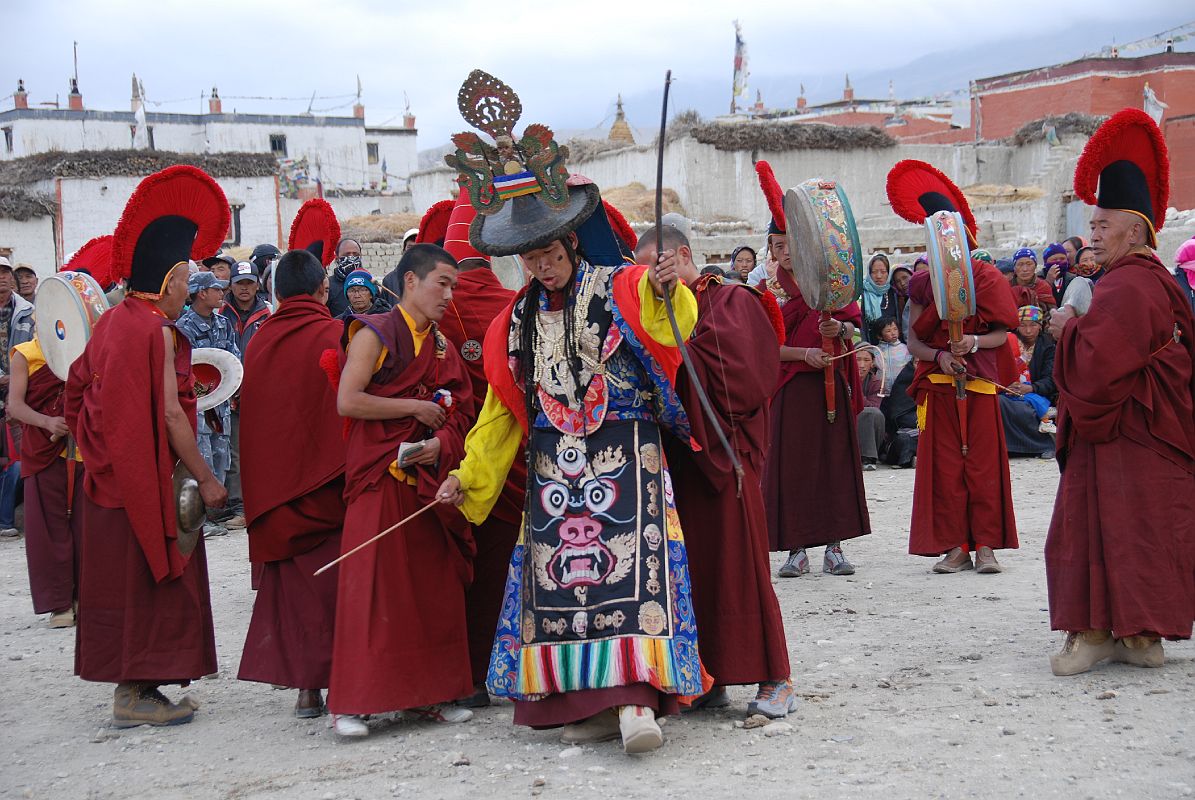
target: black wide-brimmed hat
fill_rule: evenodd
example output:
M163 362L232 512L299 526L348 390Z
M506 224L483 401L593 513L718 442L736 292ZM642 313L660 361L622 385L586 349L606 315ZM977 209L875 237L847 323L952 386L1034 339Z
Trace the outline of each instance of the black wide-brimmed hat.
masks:
M452 136L457 151L445 157L445 163L459 171L462 190L478 213L470 228L470 241L478 251L493 256L519 254L545 246L575 231L591 216L600 203L600 192L592 183L570 186L566 163L568 147L557 144L549 127L539 124L528 125L517 141L512 130L522 114L521 100L508 85L482 70L472 71L458 92L458 106L465 120L494 139L492 145L471 131Z
M1077 163L1074 179L1074 193L1085 202L1106 209L1125 211L1141 217L1147 224L1150 247L1157 247L1156 232L1163 228L1169 196L1169 163L1167 146L1160 130L1152 118L1142 110L1125 108L1104 122L1088 142Z

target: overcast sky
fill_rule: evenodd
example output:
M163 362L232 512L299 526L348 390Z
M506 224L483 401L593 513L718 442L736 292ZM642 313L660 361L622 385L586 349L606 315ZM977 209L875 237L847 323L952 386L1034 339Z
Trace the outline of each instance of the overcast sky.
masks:
M313 101L316 112L348 114L360 74L368 124L401 124L405 93L418 120L420 149L437 145L464 126L454 103L458 87L472 67L487 69L514 87L524 102L524 122L540 121L558 127L587 127L602 123L616 94L641 94L660 86L665 69L672 68L678 81L726 80L728 101L735 16L743 25L753 75L819 75L895 68L932 52L967 47L1016 47L1017 38L1054 33L1065 43L1069 26L1082 22L1132 32L1132 39L1195 19L1190 3L1161 0L1002 0L998 3L907 0L901 2L737 0L733 3L611 0L580 3L455 0L448 2L379 2L375 0L105 0L6 0L0 7L0 92L10 92L23 77L33 103L66 97L72 66L71 42L79 41L79 80L88 108L127 110L132 72L141 77L153 110L193 113L206 108L199 95L218 85L226 110L301 114L313 94L338 97ZM1042 65L1060 60L1047 51L1040 53ZM270 102L249 97L293 98ZM1091 42L1090 51L1110 42Z

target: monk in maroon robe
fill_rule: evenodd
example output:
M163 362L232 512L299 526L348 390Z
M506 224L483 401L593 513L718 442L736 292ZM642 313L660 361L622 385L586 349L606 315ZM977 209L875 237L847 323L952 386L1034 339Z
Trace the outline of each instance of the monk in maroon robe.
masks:
M1161 667L1165 660L1160 639L1190 639L1195 613L1195 323L1189 305L1171 274L1142 243L1141 218L1101 207L1092 220L1093 247L1106 268L1088 312L1077 319L1069 307L1056 311L1050 325L1058 337L1054 377L1059 389L1058 458L1063 470L1045 551L1052 629L1069 632L1066 646L1051 659L1055 675L1077 674L1106 658L1146 667Z
M686 412L696 446L671 436L665 439L665 449L688 553L695 614L704 669L716 680L716 687L693 704L697 707L721 707L729 704L726 685L760 684L758 693L748 710L774 718L785 717L795 706L783 620L770 577L766 513L761 484L768 438L768 406L779 375L779 359L767 357L781 338L779 311L770 294L698 274L687 237L675 226L664 226L661 239L666 259L676 264L679 277L695 292L699 317L686 345L717 419L707 418L687 371L678 372L677 391ZM655 229L641 237L635 255L638 264L658 261ZM737 454L744 473L739 487L732 462L717 437L715 425L720 426Z
M435 500L439 484L460 461L473 405L470 380L462 359L433 324L444 315L457 281L456 262L440 247L424 244L409 249L397 267L403 292L399 306L387 314L351 318L344 337L345 363L338 390L338 410L349 419L346 464L346 514L342 546L345 553ZM436 721L461 722L471 718L469 710L445 703L471 694L472 686L465 622L465 588L470 581L473 543L468 524L456 509L441 505L432 513L424 513L341 563L329 702L337 734L362 737L369 732L360 715L399 710Z
M321 691L330 681L337 588L337 568L316 576L315 571L338 556L345 513L344 490L345 451L344 428L336 406L336 392L321 365L321 353L335 353L345 326L332 318L325 302L328 290L324 269L315 256L304 250L294 250L282 256L275 270L280 307L260 326L245 354L245 375L241 389L241 453L250 560L259 571L256 598L240 666L239 679L299 688L295 712L302 719L323 714Z
M999 270L984 261L972 261L977 312L964 323L962 344L951 345L947 323L937 315L928 271L915 273L908 286L910 309L909 350L918 361L909 394L918 404L918 418L923 421L918 448L909 551L913 555L944 556L933 568L936 573L953 573L974 568L981 572L1001 572L993 550L1018 548L1007 451L995 384L1009 384L1015 376L1006 333L1018 325L1017 307ZM955 365L962 365L968 377L966 397L967 455L963 456L959 409L953 375Z
M516 458L502 492L487 519L472 530L477 549L473 563L473 580L466 593L466 611L474 692L472 697L462 702L471 707L488 705L489 699L485 686L491 652L503 600L510 557L517 539L523 510L526 469L524 456L520 453ZM476 214L469 201L467 192L461 192L450 215L444 246L459 264L458 282L451 302L439 324L440 330L461 355L470 378L473 392L472 417L477 419L489 388L482 361L482 342L491 323L514 300L515 292L503 286L490 267L490 259L475 249L469 240L469 227Z
M871 533L854 418L862 407L862 393L853 357L828 360L852 350L849 340L862 322L858 303L850 303L826 321L803 300L793 274L786 235L770 234L768 244L778 264L775 279L760 287L769 289L780 305L786 331L785 342L780 348L780 374L771 402L770 446L763 479L771 551L789 551L789 557L779 574L783 577L795 577L810 571L805 548L826 545L823 573L849 576L855 569L842 553L841 541ZM824 384L824 366L834 365L836 422L828 422ZM831 353L823 350L823 339L833 339Z
M64 383L46 365L39 341L36 337L32 341L15 346L10 357L10 379L7 410L10 417L22 423L20 460L24 491L26 553L32 601L36 614L51 613L49 626L53 628L74 626L82 529L81 514L77 513L82 492L83 478L82 463L75 459L75 452L67 452L66 442L69 434L63 412Z

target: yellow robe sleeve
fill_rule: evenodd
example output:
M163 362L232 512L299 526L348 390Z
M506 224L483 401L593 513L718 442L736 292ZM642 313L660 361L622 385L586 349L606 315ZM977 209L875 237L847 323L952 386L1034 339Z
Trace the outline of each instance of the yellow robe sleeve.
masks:
M464 496L460 510L469 522L479 524L488 517L501 492L522 440L523 430L513 414L489 388L478 420L465 438L465 455L458 468L449 473L460 480Z
M641 303L640 322L646 333L659 343L671 347L677 346L667 315L663 299L657 297L646 270L641 277L638 289ZM687 340L696 325L698 312L696 298L690 289L682 283L678 283L673 292L673 306L681 334Z

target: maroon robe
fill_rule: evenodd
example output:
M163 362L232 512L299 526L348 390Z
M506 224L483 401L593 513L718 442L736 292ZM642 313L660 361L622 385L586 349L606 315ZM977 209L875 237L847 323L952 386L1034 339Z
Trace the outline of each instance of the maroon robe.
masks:
M751 684L789 678L790 667L780 608L771 583L766 514L760 481L768 439L768 403L779 376L779 360L772 355L778 339L756 291L704 277L696 286L699 314L687 346L720 425L737 453L744 470L741 496L737 496L734 469L699 401L687 371L678 374L677 388L700 452L674 438L666 438L666 452L685 541L703 666L719 685Z
M925 404L925 426L919 438L909 545L910 554L937 557L959 546L969 551L985 545L993 549L1016 549L1018 543L1005 438L997 395L968 391L966 400L968 455L962 456L960 421L954 383L932 383L928 375L941 372L934 362L918 361L908 393L920 404ZM1014 330L1018 323L1017 310L1005 280L995 267L984 262L972 262L978 312L964 323L964 333L982 335L999 325ZM909 299L924 309L912 326L921 342L939 350L949 350L948 324L938 317L927 272L917 272L909 282ZM969 374L1004 384L1011 382L1012 361L1008 347L982 349L964 358Z
M82 492L83 473L81 462L73 465L73 479L68 478L68 463L60 454L65 444L63 440L52 440L50 434L40 426L22 425L20 460L24 494L26 555L32 602L36 614L70 610L77 598L78 568L82 537L82 514L77 512ZM44 364L28 376L25 402L32 410L51 417L62 416L65 384ZM73 495L70 501L76 513L68 514L68 486Z
M474 549L470 528L455 508L440 505L341 563L328 709L337 714L369 714L404 709L457 699L472 693L464 598ZM400 443L427 438L428 429L413 417L385 420L350 419L346 463L346 516L341 549L346 552L434 500L440 484L462 459L464 437L471 424L471 385L462 360L446 339L442 350L434 326L416 356L413 338L399 307L387 314L353 317L350 323L368 326L382 341L386 352L366 391L380 397L430 400L437 389L449 390L458 409L434 435L442 445L438 467L411 467L417 486L396 479L389 471Z
M163 364L164 352L163 327L174 333L177 397L194 430L196 404L190 367L191 347L154 305L131 296L101 316L83 354L73 363L67 383L65 415L87 465L82 506L84 535L82 551L75 670L85 681L183 683L217 671L205 550L202 537L189 557L178 550L174 492L170 476L178 457L171 451L166 433Z
M1153 257L1131 254L1112 265L1102 277L1089 312L1067 325L1056 349L1055 380L1059 390L1058 457L1063 470L1045 550L1052 629L1065 631L1110 630L1116 638L1144 634L1182 640L1191 637L1195 602L1195 319L1173 276ZM1176 326L1182 341L1174 340Z
M863 403L853 356L834 361L836 422L827 421L823 369L814 369L803 361L780 362L780 377L771 402L770 445L763 480L771 551L789 551L853 538L871 533L861 466L855 418ZM790 272L779 268L777 278L789 298L781 307L786 331L786 346L821 349L820 313L807 306ZM860 326L862 315L856 302L833 314L834 319ZM835 340L831 356L840 354L842 345Z
M510 557L518 537L523 508L526 465L521 448L512 465L503 489L488 518L473 529L476 551L473 561L473 580L466 593L466 609L472 673L475 684L484 682L488 671L490 655L503 600ZM440 330L462 356L472 384L473 398L472 416L478 417L488 389L480 350L473 347L483 342L490 325L506 308L515 297L515 292L504 287L490 268L479 267L459 273L452 303L439 324Z
M238 675L242 679L306 689L326 688L330 679L338 568L315 577L314 571L338 556L345 513L344 490L345 446L342 421L337 410L336 393L320 364L321 353L338 347L344 324L332 318L325 304L305 295L283 300L276 314L264 321L246 349L240 411L242 481L251 561L259 569L256 598Z

